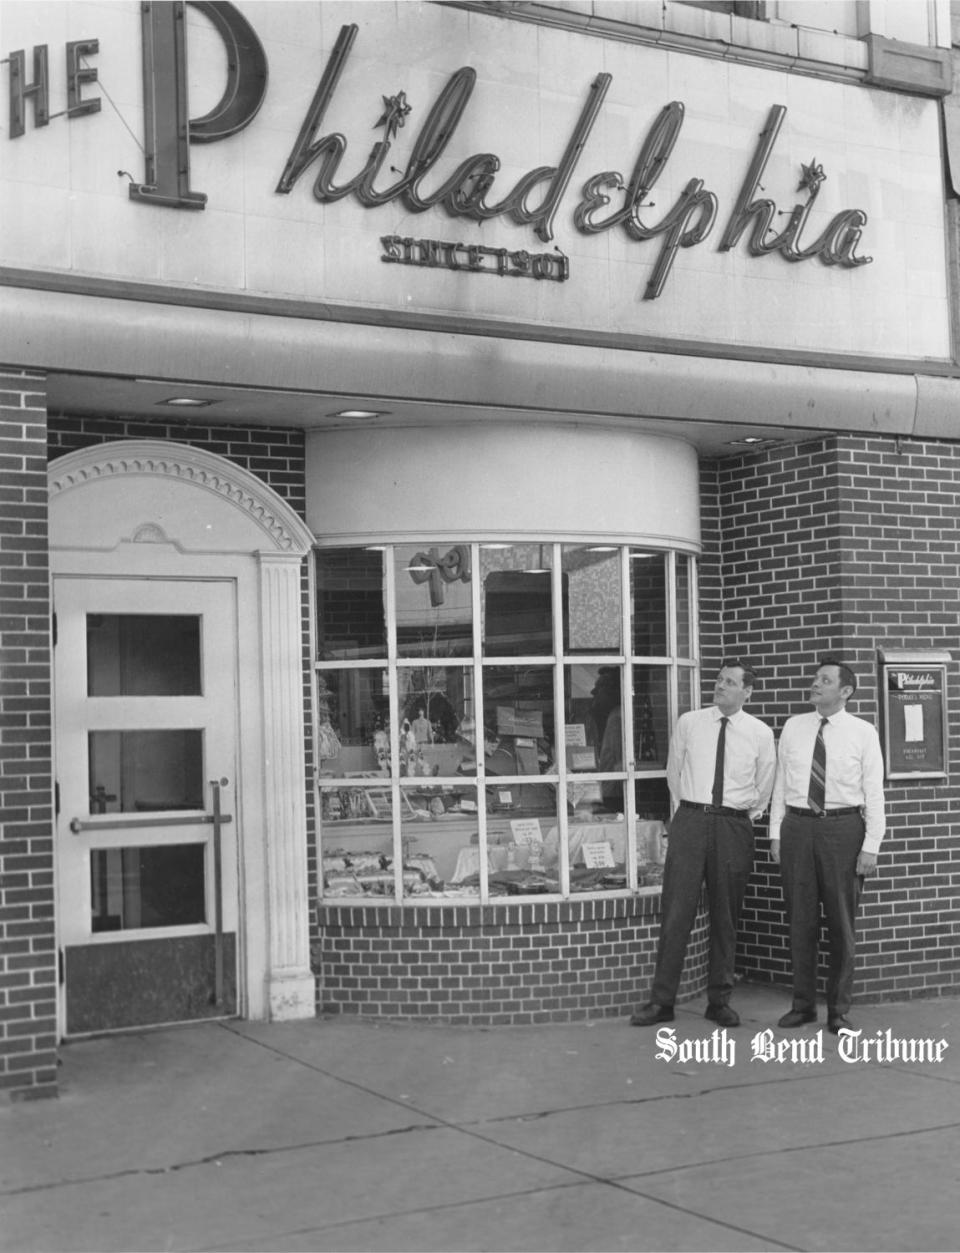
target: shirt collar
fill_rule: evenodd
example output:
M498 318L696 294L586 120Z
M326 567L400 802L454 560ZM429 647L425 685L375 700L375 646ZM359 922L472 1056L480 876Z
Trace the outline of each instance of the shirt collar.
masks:
M739 719L744 712L742 708L732 715L724 715L716 705L711 705L713 720L718 722L721 718L725 717L731 722Z

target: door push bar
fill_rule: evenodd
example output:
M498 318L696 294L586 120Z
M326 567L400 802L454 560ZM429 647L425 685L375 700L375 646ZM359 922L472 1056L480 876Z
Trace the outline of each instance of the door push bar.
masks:
M93 821L77 818L71 820L69 826L70 831L75 834L90 830L125 830L133 828L161 827L168 826L210 825L218 822L222 825L232 821L232 815L222 815L218 818L211 814L204 814L196 816L145 818L136 818L124 820L122 815L118 814L113 821Z
M222 1006L224 1001L224 936L223 932L221 828L232 821L232 815L221 813L221 788L227 786L230 781L226 778L209 781L212 789L212 813L195 816L132 819L107 822L72 819L69 825L74 834L87 830L123 830L135 828L207 824L213 826L215 941L214 959L215 963L213 1003L217 1006Z
M223 928L222 881L221 826L232 819L221 814L221 788L227 786L229 781L225 777L218 780L211 780L213 812L210 819L213 827L214 880L215 936L214 1005L221 1008L224 1001L224 943Z

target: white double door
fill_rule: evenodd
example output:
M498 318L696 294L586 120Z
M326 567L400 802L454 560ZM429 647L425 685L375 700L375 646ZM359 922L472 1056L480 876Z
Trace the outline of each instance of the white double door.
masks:
M67 1035L231 1015L238 1012L237 610L235 585L230 580L60 575L54 579L57 885L61 984L60 1033Z

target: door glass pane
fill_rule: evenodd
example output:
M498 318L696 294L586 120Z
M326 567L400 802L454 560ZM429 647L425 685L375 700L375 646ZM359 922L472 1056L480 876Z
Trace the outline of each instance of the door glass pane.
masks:
M472 582L470 544L441 543L424 548L401 544L394 549L398 656L446 658L472 654Z
M200 617L190 615L162 615L88 614L86 618L87 690L89 697L201 695Z
M202 809L203 805L203 731L196 729L137 731L98 731L88 733L90 813L129 813L151 811Z
M205 897L204 844L192 844L95 849L91 853L92 932L189 925L206 922Z
M565 645L567 652L619 653L621 648L621 597L620 550L616 545L566 545L562 551L562 565L569 620L567 630L569 638Z
M348 549L318 550L316 557L317 640L319 659L324 660L368 658L385 658L387 653L383 553L380 548L353 548Z

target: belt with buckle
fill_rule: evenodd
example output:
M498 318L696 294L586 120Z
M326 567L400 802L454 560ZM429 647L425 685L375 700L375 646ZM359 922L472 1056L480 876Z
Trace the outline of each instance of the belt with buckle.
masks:
M811 809L791 806L785 807L789 814L800 817L820 819L830 819L857 814L861 815L861 808L857 806L836 808L819 813Z
M749 810L723 806L716 806L709 804L705 804L684 800L679 801L681 807L695 810L710 814L740 817L748 815Z

